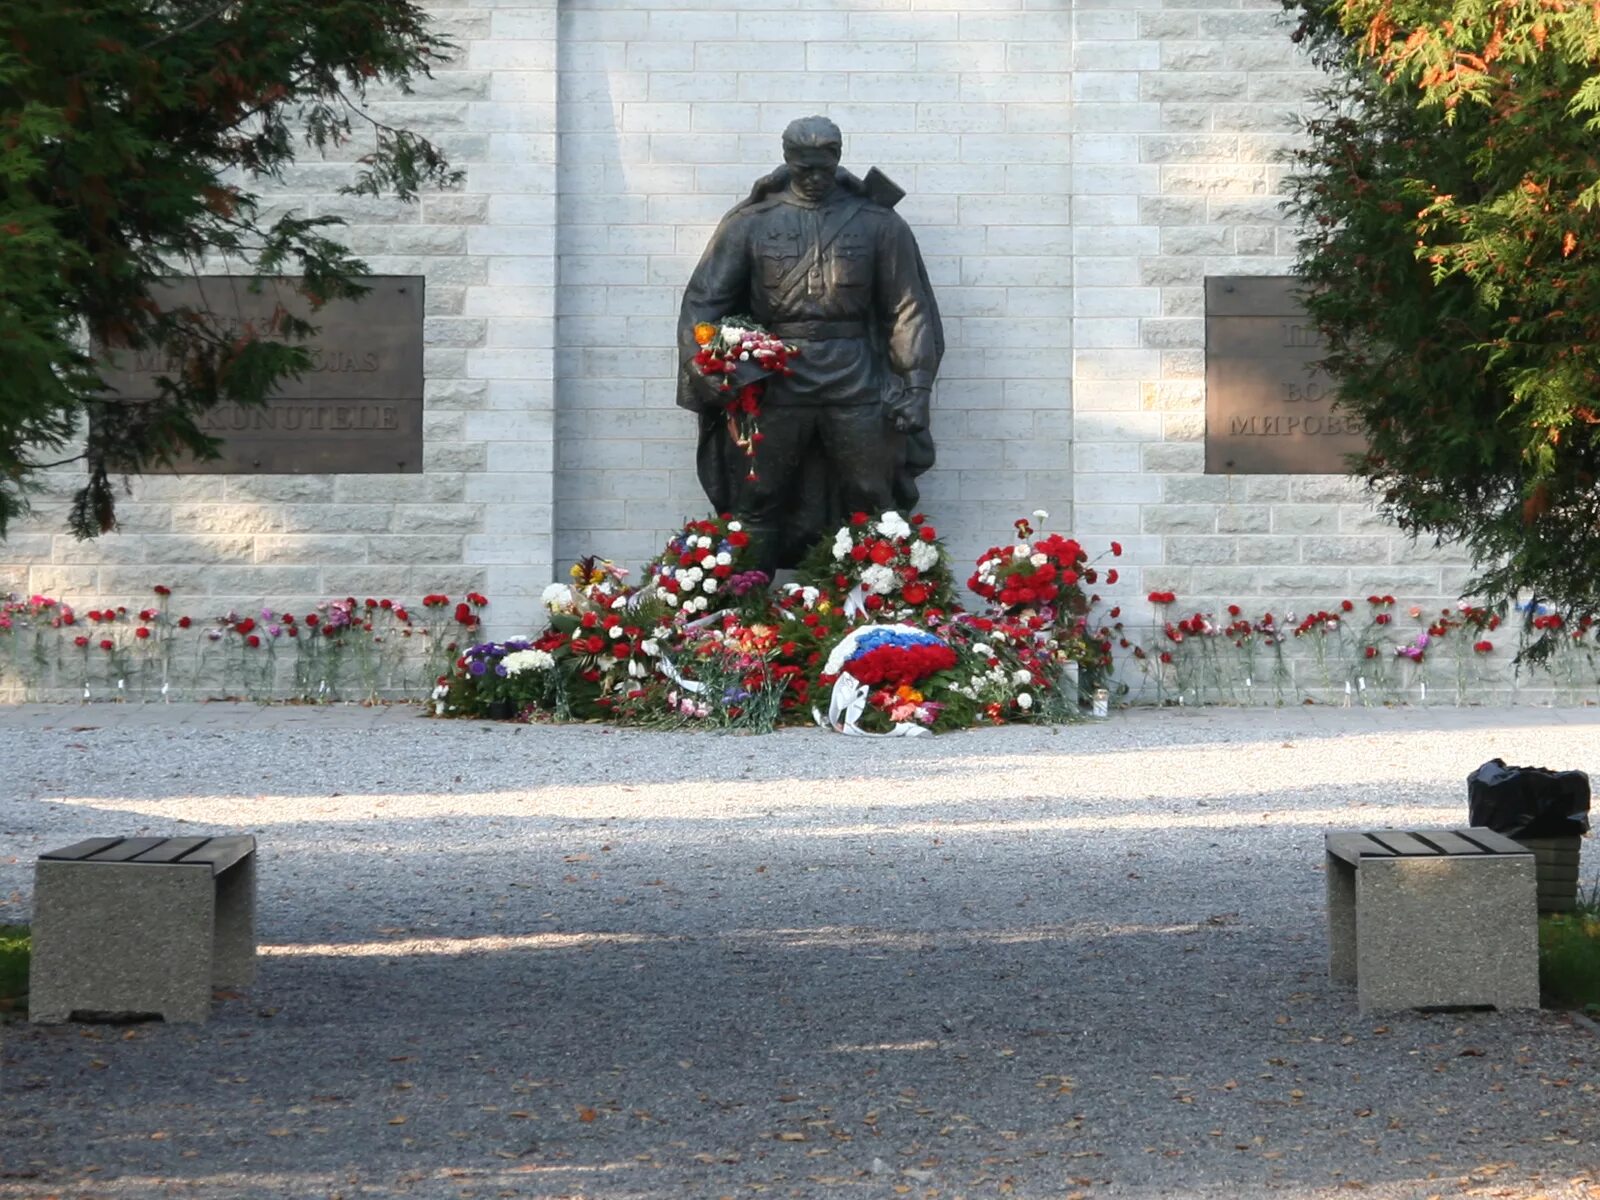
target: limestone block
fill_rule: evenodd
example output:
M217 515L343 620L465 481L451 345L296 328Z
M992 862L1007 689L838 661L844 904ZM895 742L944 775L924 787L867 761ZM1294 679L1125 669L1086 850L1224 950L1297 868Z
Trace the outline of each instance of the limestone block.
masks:
M1498 1008L1538 1007L1537 920L1533 856L1365 859L1355 874L1356 973L1359 1009L1363 1012L1430 1006L1492 1005Z
M36 866L30 978L30 1020L58 1024L76 1014L155 1013L170 1021L204 1021L208 1018L213 986L247 986L255 978L255 870L253 842L245 857L216 876L202 863L170 864L39 860Z

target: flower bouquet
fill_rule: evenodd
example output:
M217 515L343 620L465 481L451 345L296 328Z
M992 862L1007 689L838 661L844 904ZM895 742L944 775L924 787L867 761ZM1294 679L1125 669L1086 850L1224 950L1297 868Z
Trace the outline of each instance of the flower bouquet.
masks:
M979 557L976 570L967 582L972 591L990 603L998 615L1017 617L1034 611L1056 625L1065 625L1086 612L1089 606L1080 583L1098 581L1095 569L1084 566L1088 556L1077 541L1053 533L1030 542L1035 532L1026 517L1014 522L1018 540L1009 547L992 547ZM1049 515L1037 509L1032 515L1041 522ZM1116 571L1108 572L1107 583L1116 583ZM1121 549L1113 544L1114 555Z
M847 615L870 622L918 621L923 624L935 623L954 606L948 555L937 539L936 529L919 513L907 519L891 510L874 519L859 511L851 516L849 524L839 528L830 545L825 539L803 561L798 571L801 581L843 593Z
M756 447L761 439L758 424L761 398L769 376L792 374L787 361L800 352L745 316L725 316L720 322L696 324L693 335L698 349L692 360L697 371L726 406L729 435L749 459L748 478L754 480Z
M723 516L687 522L683 529L672 536L661 554L646 567L647 580L666 607L688 617L742 605L749 594L763 590L769 581L765 573L755 569L755 552L749 535L738 520Z

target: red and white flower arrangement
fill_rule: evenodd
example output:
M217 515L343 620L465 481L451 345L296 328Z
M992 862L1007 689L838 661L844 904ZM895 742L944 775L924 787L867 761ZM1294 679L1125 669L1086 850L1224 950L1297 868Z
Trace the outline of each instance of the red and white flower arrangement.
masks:
M661 600L671 609L692 616L731 607L740 602L746 593L767 583L765 574L755 570L753 541L741 522L726 515L687 522L682 530L674 534L663 551L647 568L648 582L653 585Z
M969 588L1004 614L1014 616L1033 611L1052 621L1060 614L1077 614L1085 607L1080 582L1090 570L1084 565L1089 557L1077 541L1054 533L1033 540L1035 529L1025 517L1014 522L1017 539L1011 546L990 548L978 559L977 568L968 581ZM1033 517L1042 523L1049 516L1044 510L1034 510ZM1114 571L1108 582L1116 583Z
M692 360L696 369L718 392L725 395L729 435L748 458L747 479L756 480L756 445L762 440L759 430L760 404L769 376L793 374L787 361L801 352L744 316L728 316L716 323L700 323L693 330L698 349Z
M853 513L848 524L838 529L824 555L814 550L799 570L803 580L821 586L830 586L843 595L847 614L871 622L936 621L953 607L948 554L938 540L937 530L919 513L906 518L891 510L874 518L863 512Z

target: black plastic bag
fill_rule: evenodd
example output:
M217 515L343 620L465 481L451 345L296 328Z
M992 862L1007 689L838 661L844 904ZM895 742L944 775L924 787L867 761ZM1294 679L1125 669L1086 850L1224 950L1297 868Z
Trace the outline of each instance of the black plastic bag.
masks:
M1469 821L1473 827L1485 827L1507 836L1533 838L1579 836L1589 830L1590 786L1588 775L1578 770L1556 771L1544 768L1509 766L1500 758L1485 763L1468 776Z

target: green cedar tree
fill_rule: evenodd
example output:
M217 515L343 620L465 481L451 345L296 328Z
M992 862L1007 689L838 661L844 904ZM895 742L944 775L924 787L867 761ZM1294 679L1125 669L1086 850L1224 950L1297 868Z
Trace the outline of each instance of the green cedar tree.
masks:
M1300 22L1295 36L1331 75L1289 180L1290 207L1303 224L1297 265L1312 318L1325 337L1341 406L1364 422L1370 449L1352 465L1403 529L1465 546L1477 568L1468 589L1497 605L1546 601L1570 622L1600 610L1600 219L1600 5L1551 0L1283 0ZM1549 652L1552 634L1529 648L1535 659Z
M259 405L279 380L310 365L303 341L315 325L284 312L242 333L201 312L155 305L150 294L160 280L221 260L260 275L292 275L313 306L362 294L365 265L329 234L340 218L294 211L269 213L258 190L280 178L302 148L358 159L347 194L414 199L420 188L451 186L458 176L428 140L378 120L363 105L370 87L403 94L452 48L433 34L419 5L397 0L0 0L0 538L50 466L83 460L87 474L73 498L68 525L81 538L116 528L114 479L188 454L215 457L217 441L201 431L198 418L221 401ZM156 352L171 364L153 401L107 400L88 351L96 344Z

